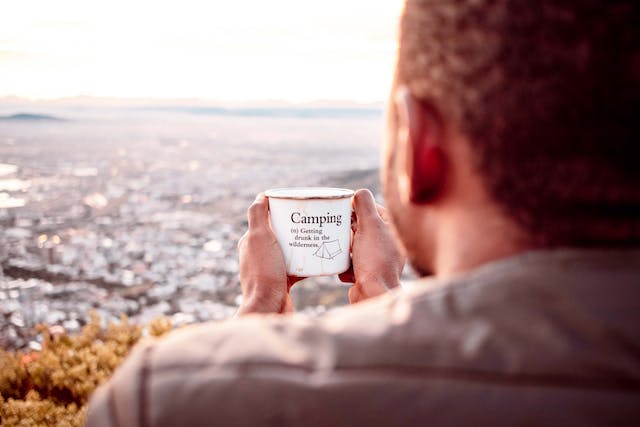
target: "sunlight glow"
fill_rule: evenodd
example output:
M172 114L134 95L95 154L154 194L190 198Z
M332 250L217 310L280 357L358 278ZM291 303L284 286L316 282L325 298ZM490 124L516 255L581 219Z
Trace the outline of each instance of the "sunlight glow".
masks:
M191 98L226 100L284 99L290 101L305 101L317 99L339 99L359 101L375 101L384 99L391 79L398 16L401 8L401 0L325 0L318 2L295 0L213 0L207 1L185 0L179 2L118 0L106 2L79 0L44 1L22 0L4 7L0 19L0 96L13 95L35 98L50 98L81 95L120 97Z

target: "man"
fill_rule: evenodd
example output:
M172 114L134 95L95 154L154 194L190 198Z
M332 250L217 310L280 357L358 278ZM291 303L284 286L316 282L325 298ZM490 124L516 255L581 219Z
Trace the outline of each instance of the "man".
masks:
M353 271L341 278L355 282L348 293L352 303L368 300L315 319L271 314L291 310L284 262L269 224L267 201L260 195L249 209L249 230L239 243L241 280L244 297L237 320L194 327L137 348L112 379L95 394L88 413L90 426L259 425L482 425L493 424L620 425L637 423L640 412L640 207L639 129L640 47L636 1L407 0L402 20L395 83L389 110L389 134L383 160L382 180L392 228L368 191L358 191L353 199L357 221L352 250ZM394 234L415 269L426 277L405 290L397 287L404 260L393 238Z

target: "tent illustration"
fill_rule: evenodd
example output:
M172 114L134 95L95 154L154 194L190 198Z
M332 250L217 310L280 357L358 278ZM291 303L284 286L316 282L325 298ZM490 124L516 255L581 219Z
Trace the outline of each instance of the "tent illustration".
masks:
M338 254L343 253L338 240L332 240L334 241L324 242L322 244L313 255L320 258L329 259L334 259Z

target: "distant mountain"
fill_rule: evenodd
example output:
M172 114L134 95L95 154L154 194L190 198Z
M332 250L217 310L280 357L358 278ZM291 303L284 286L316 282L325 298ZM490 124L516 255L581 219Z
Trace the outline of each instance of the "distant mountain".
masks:
M0 121L65 121L65 119L49 115L40 114L24 113L18 113L13 115L5 116L0 116Z

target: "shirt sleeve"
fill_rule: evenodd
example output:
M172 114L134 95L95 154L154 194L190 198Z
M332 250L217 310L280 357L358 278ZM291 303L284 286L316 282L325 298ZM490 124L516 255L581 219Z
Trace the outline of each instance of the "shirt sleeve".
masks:
M142 426L149 425L145 419L146 412L144 405L146 401L146 382L145 375L149 368L148 356L153 344L149 343L143 343L134 348L123 364L116 370L112 378L95 391L89 403L86 427L109 427Z

